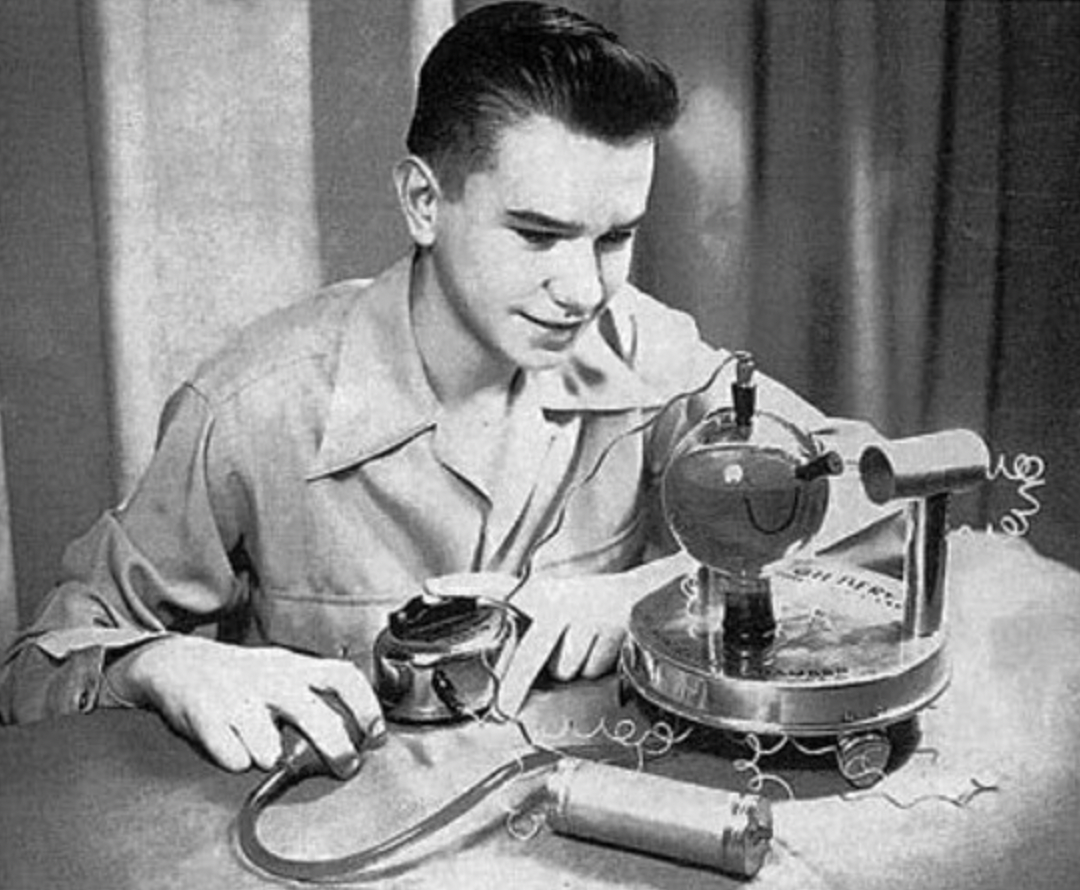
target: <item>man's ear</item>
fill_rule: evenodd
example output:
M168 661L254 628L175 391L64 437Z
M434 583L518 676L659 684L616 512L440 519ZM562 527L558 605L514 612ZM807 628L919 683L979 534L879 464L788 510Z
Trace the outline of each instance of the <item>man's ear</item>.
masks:
M435 242L437 216L441 193L437 178L427 162L411 154L396 165L393 172L396 191L412 240L420 247L429 247Z

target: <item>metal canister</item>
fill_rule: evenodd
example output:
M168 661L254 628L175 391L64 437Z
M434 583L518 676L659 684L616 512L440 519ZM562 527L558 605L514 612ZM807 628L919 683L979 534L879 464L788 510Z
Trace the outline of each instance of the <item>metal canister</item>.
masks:
M748 878L758 873L770 848L773 833L771 809L767 800L755 795L743 795L619 767L569 757L562 760L546 785L553 801L547 822L558 834L594 840Z

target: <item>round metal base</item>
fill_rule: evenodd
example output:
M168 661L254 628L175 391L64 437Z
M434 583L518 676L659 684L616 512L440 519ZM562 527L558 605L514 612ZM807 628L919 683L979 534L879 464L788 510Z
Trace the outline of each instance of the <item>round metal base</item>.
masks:
M695 722L739 732L815 736L851 734L901 721L930 704L949 684L944 632L907 639L903 633L903 586L895 579L837 563L809 560L775 569L770 578L778 630L774 644L751 657L725 652L722 636L723 605L708 602L694 577L680 579L648 595L634 607L619 670L639 695L658 707Z

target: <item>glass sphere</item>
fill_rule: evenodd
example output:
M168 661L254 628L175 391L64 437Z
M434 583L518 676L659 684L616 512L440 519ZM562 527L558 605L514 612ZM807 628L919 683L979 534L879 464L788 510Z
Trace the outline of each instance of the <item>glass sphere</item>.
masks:
M820 530L829 502L828 476L805 469L824 454L814 438L791 423L768 412L757 412L748 426L737 425L732 410L723 409L709 415L685 435L672 454L663 475L661 491L665 519L680 545L695 559L713 569L726 574L755 575L765 566L803 547Z

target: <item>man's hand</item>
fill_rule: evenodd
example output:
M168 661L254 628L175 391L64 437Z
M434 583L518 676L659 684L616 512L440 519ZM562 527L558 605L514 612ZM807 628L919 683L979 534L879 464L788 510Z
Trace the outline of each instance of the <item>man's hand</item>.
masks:
M540 578L530 581L516 597L515 605L532 618L533 623L526 637L534 648L539 647L539 638L546 637L548 657L544 663L555 680L568 681L579 677L589 679L601 676L614 666L628 622L630 610L635 602L618 575Z
M147 644L122 658L109 669L108 681L119 695L135 704L156 709L177 731L202 745L211 758L226 769L241 772L252 765L269 770L283 754L278 721L296 726L331 763L350 763L359 758L343 721L323 696L335 696L370 739L385 732L379 704L365 676L348 661L307 656L279 648L244 648L197 637L173 636Z
M684 554L680 553L623 573L561 577L534 576L514 597L513 604L532 620L500 686L498 706L504 713L513 716L519 711L532 685L546 666L552 677L560 681L601 676L614 668L626 631L631 609L641 597L687 571L692 571L696 565Z

